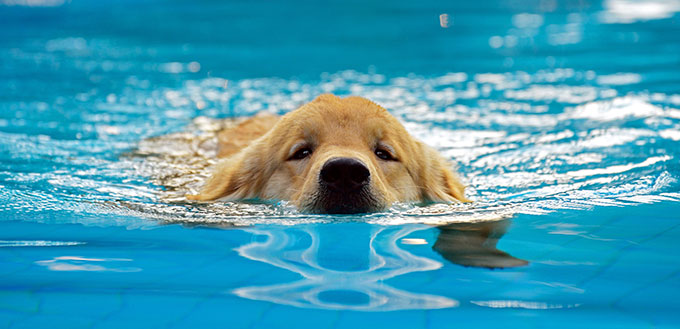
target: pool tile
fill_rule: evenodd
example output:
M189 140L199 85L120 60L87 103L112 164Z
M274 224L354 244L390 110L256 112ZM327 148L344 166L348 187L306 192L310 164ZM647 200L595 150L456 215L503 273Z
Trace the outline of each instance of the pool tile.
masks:
M27 328L25 329L46 328L66 328L70 329L91 328L95 323L91 318L80 316L65 316L51 315L37 314L13 323L11 327L13 329L20 329ZM87 312L83 312L84 315Z
M96 290L83 293L55 292L40 292L40 315L51 315L69 317L85 317L95 319L105 316L117 310L121 307L121 300L117 294L104 290ZM90 307L95 304L97 307ZM87 308L87 312L82 311Z
M425 329L427 324L427 315L425 311L419 310L411 311L376 312L368 312L346 311L342 312L337 322L333 328L336 329L348 329L360 327L369 328L412 329Z
M207 297L199 301L192 307L178 312L181 316L174 322L167 327L170 328L200 328L221 327L233 329L246 328L251 328L263 318L274 305L270 303L255 301L244 299L228 294L220 294Z
M255 323L253 328L264 329L274 328L287 329L308 328L329 329L334 327L338 320L339 315L339 311L301 308L281 305L273 305Z
M40 297L35 293L27 291L2 290L4 291L0 291L0 311L6 311L28 313L33 313L38 311L40 306Z

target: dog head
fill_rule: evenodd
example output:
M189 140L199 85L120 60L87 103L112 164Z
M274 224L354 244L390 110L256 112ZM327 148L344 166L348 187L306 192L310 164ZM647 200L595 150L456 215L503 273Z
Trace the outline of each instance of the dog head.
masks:
M434 150L413 138L396 119L380 106L364 98L358 97L339 98L333 95L321 95L313 101L283 116L268 133L231 158L220 164L200 194L189 198L200 200L212 200L220 198L227 200L258 199L290 200L302 211L318 213L358 213L380 211L397 201L436 202L467 201L463 193L464 188L451 171L448 164Z

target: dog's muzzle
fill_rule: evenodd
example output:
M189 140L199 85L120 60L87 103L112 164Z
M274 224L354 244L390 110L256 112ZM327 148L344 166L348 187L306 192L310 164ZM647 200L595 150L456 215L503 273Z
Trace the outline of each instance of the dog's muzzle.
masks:
M370 170L361 161L351 158L332 158L324 164L320 172L320 179L321 183L334 192L347 193L355 192L368 185L370 178Z
M344 213L346 214L372 212L379 208L377 200L371 191L369 186L371 173L367 166L362 162L353 158L333 158L327 161L322 167L319 174L319 189L318 198L314 203L315 212L328 213Z

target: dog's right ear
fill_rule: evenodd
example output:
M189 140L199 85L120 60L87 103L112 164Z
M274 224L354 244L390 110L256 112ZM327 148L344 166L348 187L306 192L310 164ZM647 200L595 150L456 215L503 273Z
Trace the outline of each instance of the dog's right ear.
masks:
M416 177L418 177L417 185L421 187L422 201L437 202L449 202L453 201L466 202L472 202L464 196L464 191L465 187L450 168L450 164L440 156L437 151L421 142L417 142L417 146L420 151L418 164L420 168Z
M266 180L271 174L268 164L261 156L266 152L260 152L261 143L256 143L237 154L219 163L216 167L211 177L203 188L199 194L191 195L186 196L188 200L207 201L219 199L232 200L254 199L259 197Z

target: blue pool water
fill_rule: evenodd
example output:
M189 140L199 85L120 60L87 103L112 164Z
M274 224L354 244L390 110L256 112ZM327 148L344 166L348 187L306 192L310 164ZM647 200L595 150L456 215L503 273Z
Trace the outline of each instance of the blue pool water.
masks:
M371 328L528 327L679 328L680 256L677 250L680 231L680 2L673 0L537 1L346 1L342 2L128 1L0 0L0 328ZM198 141L210 141L215 119L247 116L264 110L282 114L324 92L368 97L389 109L415 135L455 162L474 202L469 205L396 205L387 212L360 216L312 216L298 213L285 203L196 205L178 201L177 196L197 188L211 153L196 156ZM180 159L200 159L199 168Z

